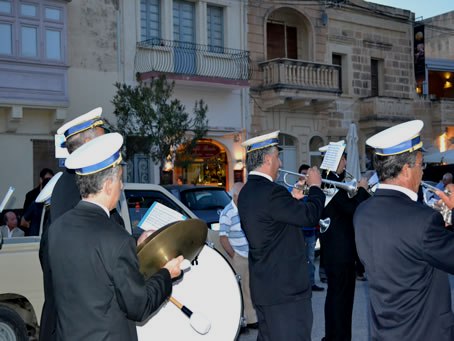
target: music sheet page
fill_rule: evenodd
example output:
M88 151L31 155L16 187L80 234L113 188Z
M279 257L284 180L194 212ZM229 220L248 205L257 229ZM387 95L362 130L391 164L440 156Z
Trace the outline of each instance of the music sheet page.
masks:
M186 216L158 202L154 202L138 224L138 228L139 227L144 230L157 230L164 226L177 221L186 220L187 218Z

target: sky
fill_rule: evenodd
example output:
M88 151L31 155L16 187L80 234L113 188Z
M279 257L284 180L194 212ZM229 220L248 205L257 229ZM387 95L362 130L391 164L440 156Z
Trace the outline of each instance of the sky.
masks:
M368 0L366 1L404 9L409 10L415 13L415 19L424 19L454 10L454 0L393 0Z

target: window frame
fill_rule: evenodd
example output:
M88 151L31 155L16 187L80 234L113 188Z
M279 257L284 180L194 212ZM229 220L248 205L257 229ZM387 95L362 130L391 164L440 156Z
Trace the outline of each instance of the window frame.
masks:
M207 14L206 18L207 28L207 44L209 52L222 53L225 46L225 7L209 4L207 6ZM211 10L220 10L220 38L215 37L213 36L214 28L217 24L212 21L215 15ZM214 41L219 39L220 43L218 44Z
M0 23L9 24L12 26L11 40L11 54L0 54L1 59L62 65L65 65L67 59L66 52L67 36L66 38L67 26L67 17L66 6L62 4L61 5L48 0L30 0L24 1L12 0L8 1L11 5L11 13L0 13ZM32 27L36 29L36 55L32 56L28 55L23 55L22 46L24 41L22 38L22 27ZM49 58L47 54L47 30L60 31L59 51L60 59ZM21 4L32 5L36 7L36 16L25 16L21 14ZM46 9L60 10L60 20L46 18Z
M158 21L157 22L157 35L149 35L150 27L150 16L149 18L150 10L149 12L150 5L151 0L140 0L140 6L139 10L140 20L140 41L144 41L155 38L161 38L162 33L162 29L161 24L162 26L161 13L161 1L159 0L156 1L157 17ZM142 19L142 5L146 6L145 11L145 32L143 32Z

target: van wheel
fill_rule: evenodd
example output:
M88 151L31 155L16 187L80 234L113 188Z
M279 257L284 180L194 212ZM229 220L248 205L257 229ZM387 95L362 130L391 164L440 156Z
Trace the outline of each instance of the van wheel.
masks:
M0 305L0 340L11 341L28 341L26 326L22 319L15 311L8 307Z

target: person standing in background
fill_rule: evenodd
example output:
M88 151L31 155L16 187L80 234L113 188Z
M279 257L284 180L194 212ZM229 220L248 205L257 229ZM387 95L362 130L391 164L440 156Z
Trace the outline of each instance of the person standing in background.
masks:
M39 178L39 182L38 186L33 189L26 194L24 203L23 208L23 212L26 213L29 207L35 200L41 191L44 186L43 187L43 182L45 179L49 179L53 177L54 173L51 169L47 168L43 168L40 172Z
M324 288L316 285L315 282L315 249L317 238L318 228L314 226L315 227L303 227L304 238L306 245L306 256L308 264L309 275L312 287L312 291L324 291ZM306 164L302 164L298 169L298 173L302 174L302 175L306 176L310 166ZM305 199L303 197L303 202Z

